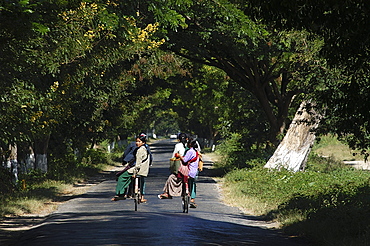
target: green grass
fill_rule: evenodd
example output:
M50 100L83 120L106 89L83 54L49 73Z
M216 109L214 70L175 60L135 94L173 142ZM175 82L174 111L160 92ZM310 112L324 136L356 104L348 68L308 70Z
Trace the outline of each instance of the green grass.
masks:
M231 205L240 207L248 213L261 216L270 221L278 222L285 233L289 235L306 237L314 245L370 245L370 185L370 171L357 170L345 165L343 160L363 160L362 156L356 155L343 143L329 135L321 138L315 145L308 159L306 171L294 173L286 170L278 171L268 170L263 167L267 160L264 155L250 156L240 155L233 142L224 144L222 153L226 153L219 160L215 167L228 172L221 180L225 201Z
M296 235L303 235L312 240L318 245L336 245L332 240L340 239L345 240L350 237L352 241L356 239L360 244L362 236L366 235L370 224L370 218L363 215L370 214L370 173L349 168L339 169L325 173L314 171L310 171L293 173L288 171L271 171L261 168L256 168L251 170L244 169L232 171L225 176L223 187L228 191L226 197L237 205L254 214L265 216L268 220L277 221L281 224L283 229L287 234Z
M77 162L73 156L67 156L62 159L53 159L49 164L49 174L44 174L35 170L28 174L22 174L19 176L20 180L17 184L12 183L10 172L4 169L0 169L0 216L18 216L26 214L47 214L55 210L58 204L74 196L84 193L88 186L84 187L83 184L76 189L75 185L84 181L90 177L97 175L100 171L109 169L115 163L114 160L118 160L121 153L117 153L107 154L102 151L92 150L87 152L80 162ZM23 181L25 185L23 188Z
M337 160L348 161L360 161L364 160L364 157L357 152L349 148L345 143L341 142L331 135L324 135L326 136L321 136L316 142L313 147L312 151L318 155L321 156L331 157L337 159Z
M370 190L370 171L358 170L345 166L342 160L347 160L352 154L346 146L329 136L324 138L314 149L308 160L306 171L294 173L286 170L280 171L274 171L263 168L264 162L258 159L261 163L257 165L244 165L249 168L236 169L228 172L222 180L222 185L225 198L230 204L240 207L252 214L262 216L268 220L278 222L285 233L290 235L306 237L315 245L369 245L370 235ZM320 153L330 157L321 157Z

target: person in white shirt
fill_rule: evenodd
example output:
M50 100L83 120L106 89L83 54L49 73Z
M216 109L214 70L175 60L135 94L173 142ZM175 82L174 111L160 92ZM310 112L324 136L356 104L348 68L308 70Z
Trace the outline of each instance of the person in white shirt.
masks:
M176 153L181 154L179 155L184 156L187 145L187 140L188 138L186 134L184 133L180 133L178 136L178 141L179 141L175 146L172 156L172 158L174 158Z

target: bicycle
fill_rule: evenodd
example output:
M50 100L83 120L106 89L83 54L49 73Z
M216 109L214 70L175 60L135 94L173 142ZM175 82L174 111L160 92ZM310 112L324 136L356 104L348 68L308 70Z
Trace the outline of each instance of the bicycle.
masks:
M134 177L135 175L134 182L134 197L135 211L137 211L138 205L139 204L140 204L142 200L142 196L140 188L141 188L140 185L140 176L138 176L134 171Z
M190 195L189 189L188 182L183 182L182 187L182 195L181 193L182 199L182 203L183 213L188 213L189 209Z

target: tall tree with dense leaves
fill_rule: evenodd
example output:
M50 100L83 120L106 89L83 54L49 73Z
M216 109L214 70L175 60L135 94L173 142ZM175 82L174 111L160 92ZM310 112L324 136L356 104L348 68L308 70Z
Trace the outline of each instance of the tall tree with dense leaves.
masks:
M21 0L18 4L4 4L1 9L2 13L1 29L2 35L1 50L5 55L0 58L8 65L1 68L2 92L2 109L4 116L0 123L7 134L1 136L4 143L22 141L33 142L37 157L41 156L40 163L46 163L46 154L50 139L61 142L72 141L74 147L81 147L105 137L107 131L113 122L108 112L115 112L120 115L131 108L123 106L142 101L139 95L143 96L148 80L143 83L136 67L143 59L165 41L151 37L158 27L157 23L150 23L139 27L134 16L125 15L125 7L114 2L102 3L51 1L40 2L34 5ZM11 28L11 19L18 14L22 18L18 19L19 25L28 31L22 34Z
M240 133L246 141L243 146L247 148L256 143L266 141L268 127L263 113L260 109L258 103L250 93L244 90L236 83L223 71L215 67L204 65L193 66L190 71L191 77L185 78L173 88L171 97L174 105L173 108L177 112L180 128L187 132L198 135L199 138L204 138L210 141L208 145L213 145L213 143L221 138L227 138L232 133Z
M270 140L276 144L278 135L284 132L289 114L289 110L295 98L299 95L312 91L322 80L324 63L316 57L322 45L321 40L307 32L287 29L277 30L256 20L255 16L243 11L244 7L232 1L221 0L217 1L184 1L153 1L148 5L139 9L143 10L148 8L165 29L164 35L168 40L165 47L179 55L187 58L192 61L216 67L226 72L230 78L237 82L240 86L254 95L265 114L270 126Z
M327 111L325 119L322 123L322 132L335 132L339 137L347 139L351 147L361 149L364 153L370 146L370 130L369 126L370 116L368 108L370 89L369 85L370 59L370 38L369 23L370 3L365 0L334 1L330 0L322 1L309 1L305 0L293 1L259 1L251 0L247 5L245 1L234 1L239 3L243 2L245 11L257 15L262 21L280 29L294 28L299 30L305 29L322 37L324 45L321 53L329 63L332 69L337 72L336 79L328 81L317 96L318 101Z

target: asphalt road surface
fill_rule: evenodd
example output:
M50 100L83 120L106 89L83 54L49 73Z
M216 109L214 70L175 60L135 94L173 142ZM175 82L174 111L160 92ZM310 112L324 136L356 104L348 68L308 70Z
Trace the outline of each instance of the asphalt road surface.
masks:
M216 183L212 178L208 176L210 163L206 159L205 171L200 174L197 184L197 195L196 202L199 206L194 209L189 208L189 213L182 213L181 197L164 200L157 199L157 195L162 193L163 186L169 174L169 161L175 142L170 140L162 140L151 145L154 161L147 179L147 196L148 202L144 204L139 204L138 211L134 212L134 201L130 199L113 202L109 200L114 196L116 182L113 174L110 179L94 186L86 193L63 204L41 224L21 234L11 245L140 245L271 245L278 246L305 245L301 240L284 237L278 230L268 229L264 222L253 216L244 215L239 209L225 205L221 200Z

